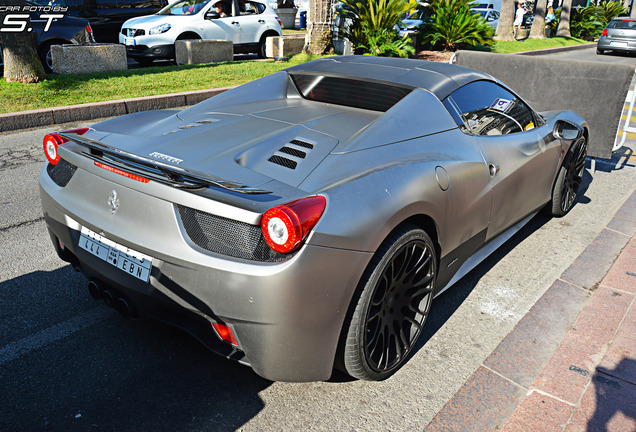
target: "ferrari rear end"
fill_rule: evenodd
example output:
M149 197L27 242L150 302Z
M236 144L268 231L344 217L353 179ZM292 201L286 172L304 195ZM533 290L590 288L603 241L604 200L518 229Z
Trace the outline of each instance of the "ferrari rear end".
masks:
M130 143L125 150L111 146L118 138L94 129L83 129L47 135L43 142L48 162L40 173L40 189L44 215L53 244L59 256L88 276L90 294L130 317L150 316L183 328L219 354L251 366L258 374L271 380L292 381L325 380L331 375L337 342L352 293L370 254L311 244L312 231L328 205L328 195L308 195L295 188L273 181L254 187L185 167L186 163L177 157L161 153L143 156L130 150L136 146Z

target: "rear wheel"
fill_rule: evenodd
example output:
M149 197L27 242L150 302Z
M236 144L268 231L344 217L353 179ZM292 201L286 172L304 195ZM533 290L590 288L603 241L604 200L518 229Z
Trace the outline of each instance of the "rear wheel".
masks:
M411 225L406 225L393 232L384 242L372 260L361 281L362 289L348 324L343 353L343 361L346 372L354 378L366 380L382 380L388 378L403 365L417 342L430 309L436 276L437 264L434 246L432 241L425 231Z
M597 48L596 51L597 54L600 55L604 54L604 50Z
M568 213L573 206L581 183L584 171L587 154L587 139L582 135L571 147L560 169L553 189L551 202L548 207L552 216L561 217Z
M50 41L46 42L39 47L38 54L45 71L48 74L53 72L53 66L51 50L52 45L57 44L62 44L66 42L54 41Z

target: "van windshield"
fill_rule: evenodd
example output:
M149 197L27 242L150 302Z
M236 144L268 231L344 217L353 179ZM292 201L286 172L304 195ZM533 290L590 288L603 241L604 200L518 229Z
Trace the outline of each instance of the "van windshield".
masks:
M193 15L198 13L212 0L182 0L171 4L166 7L157 13L160 15Z

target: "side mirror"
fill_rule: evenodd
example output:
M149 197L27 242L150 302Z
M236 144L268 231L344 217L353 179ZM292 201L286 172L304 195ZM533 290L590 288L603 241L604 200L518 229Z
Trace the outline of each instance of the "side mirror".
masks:
M204 19L208 20L221 18L220 17L220 14L215 11L209 11L205 13Z
M569 140L575 140L581 137L583 133L583 129L579 126L564 120L560 120L556 122L553 132L554 137L558 139Z

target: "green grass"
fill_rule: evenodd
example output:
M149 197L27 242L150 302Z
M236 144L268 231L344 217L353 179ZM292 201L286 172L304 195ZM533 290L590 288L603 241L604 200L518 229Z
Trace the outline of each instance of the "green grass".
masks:
M101 73L70 75L49 75L45 81L35 84L8 83L0 78L0 113L12 112L60 106L154 95L237 85L251 81L282 69L314 59L319 57L300 54L290 58L289 62L259 61L242 61L200 65L153 67L134 70Z
M502 53L513 53L538 50L552 48L577 45L589 43L589 42L581 39L562 37L551 37L553 38L539 39L526 39L508 42L500 41L495 41L494 46L483 46L481 45L474 47L469 46L464 49Z

